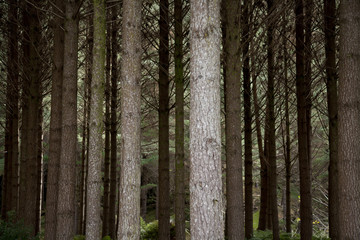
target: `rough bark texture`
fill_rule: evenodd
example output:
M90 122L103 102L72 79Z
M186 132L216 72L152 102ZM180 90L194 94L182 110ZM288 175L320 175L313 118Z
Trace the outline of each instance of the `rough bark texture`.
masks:
M123 3L122 47L121 74L122 81L121 104L121 120L122 152L121 163L120 186L119 226L118 233L118 240L123 239L132 239L136 240L140 238L140 196L141 168L140 164L141 158L141 101L141 57L142 53L141 42L141 6L142 1L124 0Z
M329 210L329 237L332 239L338 239L339 225L339 214L338 210L339 206L338 169L338 150L337 152L338 144L338 111L337 102L338 98L337 91L337 80L336 57L335 27L336 23L336 5L335 0L324 0L325 41L326 64L327 84L327 101L328 107L329 129L329 156L330 160L329 167Z
M190 42L191 62L190 60L191 78L190 122L190 225L192 238L200 240L204 239L224 239L224 210L222 188L221 165L221 142L220 119L220 46L221 42L220 21L220 1L208 0L190 0L191 9Z
M19 153L18 128L19 122L19 70L18 63L19 65L18 54L18 23L17 25L18 18L17 1L8 1L9 6L8 15L9 22L8 33L8 39L9 47L8 45L7 73L6 96L6 116L5 139L5 152L4 157L5 161L4 168L2 200L1 214L3 219L6 219L8 211L17 211L19 198L18 193L18 179L19 175L18 173L19 161L18 157Z
M24 31L23 50L24 72L23 79L23 95L21 139L21 158L20 181L19 210L19 218L23 220L25 225L31 229L31 234L35 235L39 229L37 225L37 211L39 203L38 195L38 167L38 152L39 110L41 106L40 87L40 68L41 64L37 47L39 46L41 37L40 28L40 22L38 12L36 7L39 2L31 1L28 3L23 3L23 22L26 23Z
M273 235L273 239L278 240L279 238L279 223L278 219L277 196L277 182L276 159L276 155L275 120L275 89L274 54L274 42L273 42L275 23L270 20L274 18L275 6L273 0L267 0L268 8L268 16L269 22L267 28L267 56L268 68L267 105L267 119L268 119L266 127L268 128L268 153L267 157L269 165L269 192L268 196L270 210L269 212L270 216Z
M175 237L179 240L185 240L185 202L184 163L184 84L183 61L183 50L182 46L183 42L183 13L182 0L174 0L175 7L174 11L175 31L175 67L176 101L175 118L176 116L175 137L175 162L176 166L175 179L175 226Z
M312 220L311 187L311 165L309 143L309 127L308 106L309 86L305 78L305 62L304 55L305 57L304 30L304 9L303 0L296 0L295 12L296 18L295 22L296 26L296 85L298 121L298 147L299 157L300 179L300 217L301 221L300 226L300 231L302 239L311 239L312 235Z
M75 190L77 147L77 71L78 37L78 0L69 0L65 2L65 22L64 27L65 31L64 42L64 58L63 81L62 95L67 97L62 99L62 123L61 144L59 172L58 191L57 218L56 239L61 240L71 240L75 234Z
M117 90L118 73L117 66L118 66L117 61L118 49L117 34L118 28L117 19L118 9L116 5L112 7L112 25L111 32L112 30L111 41L111 45L112 50L111 55L111 115L111 134L110 145L111 151L110 184L110 188L109 211L109 234L112 239L115 239L116 235L116 227L115 222L116 218L117 188Z
M91 240L96 240L101 239L101 219L100 215L101 211L101 191L102 179L101 181L102 153L104 144L102 139L103 129L103 108L104 96L105 68L106 46L106 37L105 30L106 26L105 17L105 4L104 0L93 0L94 12L94 40L93 51L92 74L93 79L91 83L92 95L90 104L89 135L89 157L88 166L87 189L86 193L87 197L86 214L86 239Z
M359 54L360 46L360 20L359 16L360 8L360 2L357 0L344 0L340 2L340 30L339 89L338 110L339 118L338 133L339 139L338 143L339 189L340 202L339 211L339 239L360 239L360 184L360 149L360 140L360 94L360 58Z
M56 4L52 11L58 14L54 16L54 43L53 64L52 81L51 104L50 134L49 143L49 157L47 179L46 213L45 224L45 239L55 239L56 229L57 208L58 180L59 174L58 176L61 142L61 119L62 89L63 75L64 53L64 32L62 28L64 23L61 17L64 13L65 7L64 1L58 0L54 3Z
M159 137L158 141L159 145L159 150L158 185L158 203L159 237L160 240L170 239L170 194L169 161L169 0L160 0L160 14L159 25L160 31L159 36L159 83L158 81L159 89Z
M244 146L245 152L245 194L245 238L250 239L253 235L253 188L252 171L253 167L252 162L252 123L251 100L250 70L250 58L249 54L250 38L250 21L249 23L250 15L249 10L251 6L251 1L245 1L242 19L243 19L243 72L244 104L244 108L245 148Z
M226 117L225 121L226 147L226 198L227 202L226 217L227 235L228 239L244 239L244 220L243 197L242 162L241 143L241 121L238 120L241 118L241 94L240 90L241 86L240 80L241 70L240 58L241 56L240 27L241 23L240 18L241 11L240 10L241 2L237 0L228 0L223 1L224 13L225 41L224 39L224 68L226 89L225 92L225 103Z

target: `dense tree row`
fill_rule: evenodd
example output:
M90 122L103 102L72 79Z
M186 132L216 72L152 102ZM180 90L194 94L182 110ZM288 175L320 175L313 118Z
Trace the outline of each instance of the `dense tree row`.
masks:
M0 103L0 132L1 216L4 221L22 221L34 237L44 229L44 239L73 239L75 235L85 235L87 239L100 239L108 235L113 239L141 239L141 224L158 219L158 239L186 239L187 234L196 239L251 239L255 230L271 230L273 239L280 239L281 232L300 233L302 239L310 239L315 235L327 235L332 239L360 239L359 172L358 150L360 130L359 95L360 3L356 0L286 0L282 1L270 0L176 0L68 1L8 0L0 3L0 13L6 13L0 22ZM174 213L175 233L170 232Z

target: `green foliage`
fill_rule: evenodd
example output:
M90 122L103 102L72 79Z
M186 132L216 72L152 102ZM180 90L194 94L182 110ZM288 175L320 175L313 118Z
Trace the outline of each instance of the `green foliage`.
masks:
M74 235L74 240L85 240L85 236L83 235L76 235L75 237Z
M110 236L106 236L101 239L103 240L112 240Z
M254 231L254 237L249 240L272 240L272 232L269 230L265 231ZM289 233L281 232L280 235L280 240L300 240L300 234L293 233ZM319 236L314 236L313 235L312 240L330 240L330 238Z
M39 236L33 237L31 237L31 229L24 226L24 223L21 221L16 221L15 218L15 211L11 211L7 213L8 217L7 221L0 219L0 240L36 240L40 239Z
M141 232L140 239L143 240L151 240L158 239L158 220L155 220L151 222L147 223L141 218L140 223L141 221ZM171 223L170 234L171 239L175 237L175 233L174 216L171 216L170 223Z

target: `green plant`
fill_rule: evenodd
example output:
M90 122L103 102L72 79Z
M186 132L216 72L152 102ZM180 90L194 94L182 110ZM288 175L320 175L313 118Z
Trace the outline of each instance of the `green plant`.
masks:
M74 238L74 240L85 240L85 236L83 235L75 235Z
M26 227L23 222L24 221L16 221L15 218L15 211L11 211L7 213L7 220L5 221L0 219L0 240L36 240L40 239L39 236L31 237L31 229Z

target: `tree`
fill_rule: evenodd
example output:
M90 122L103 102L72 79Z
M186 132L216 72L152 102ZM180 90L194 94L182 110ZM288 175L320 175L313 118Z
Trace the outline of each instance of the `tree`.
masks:
M72 239L75 234L75 184L76 174L77 142L77 71L78 49L78 42L79 0L67 0L65 3L65 20L64 29L65 33L64 40L64 62L63 75L62 96L67 96L62 98L62 117L61 146L59 166L57 217L56 239Z
M64 55L64 33L63 29L64 23L62 16L64 14L65 6L64 1L60 0L56 0L53 10L56 14L54 17L53 39L54 43L53 58L52 87L51 102L50 137L49 144L49 156L48 169L47 186L46 207L45 230L45 239L55 239L56 235L57 201L59 174L59 162L61 147L61 126L62 110L61 106L62 102L62 87L63 77Z
M123 13L122 34L123 40L122 45L123 47L121 65L121 76L122 80L121 97L121 136L122 150L121 163L120 186L119 195L120 193L119 220L118 239L140 239L140 198L141 168L140 164L141 158L141 144L140 140L141 122L141 87L140 83L141 77L141 58L142 54L141 41L141 13L142 1L123 0Z
M190 63L191 75L190 124L190 221L191 235L193 239L224 239L224 216L221 174L221 148L220 115L220 45L221 41L220 28L220 1L206 0L192 0L190 3L191 18L190 33L190 46L191 58Z
M184 80L183 57L183 7L182 0L174 0L175 8L174 7L175 34L175 51L174 55L175 61L175 74L176 94L175 98L176 103L175 116L176 120L175 133L175 164L176 168L175 177L175 226L175 237L179 240L185 240L185 184L184 152Z
M359 106L360 72L360 59L359 55L360 45L360 19L358 14L360 10L360 2L352 0L340 1L340 24L339 85L338 110L338 140L339 194L339 239L360 239L360 221L359 217L360 211L360 188L358 184L360 180L360 158L359 160L360 152L359 146L360 142L360 110Z
M223 1L224 13L224 26L225 30L224 53L224 75L225 89L225 108L226 116L225 120L226 148L226 176L227 210L226 214L227 226L227 235L228 239L244 239L244 220L243 197L242 162L241 143L241 123L239 120L241 117L241 94L240 90L241 86L240 80L241 70L240 58L241 54L241 42L239 41L241 33L240 24L241 26L240 18L241 10L240 12L241 2L236 0L231 0L227 1Z
M338 239L339 223L339 217L338 213L339 203L338 172L338 150L337 152L338 144L338 111L337 102L338 98L337 89L336 46L336 34L335 30L336 12L336 5L335 0L324 0L324 18L325 26L324 30L325 36L326 69L327 81L327 98L328 108L329 130L329 171L329 189L328 187L329 195L329 237L332 239Z
M100 239L101 235L100 231L101 227L101 219L100 215L101 209L101 178L102 156L103 147L104 145L102 137L103 131L103 108L104 96L105 68L106 46L106 36L105 31L106 25L105 8L105 4L104 0L93 0L94 14L94 43L93 47L92 82L91 81L92 95L90 105L90 117L89 122L90 126L89 139L89 153L88 170L87 183L86 228L86 239Z

